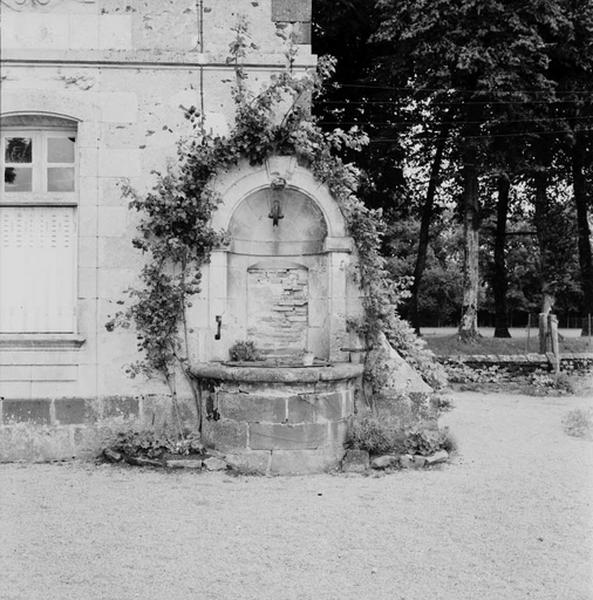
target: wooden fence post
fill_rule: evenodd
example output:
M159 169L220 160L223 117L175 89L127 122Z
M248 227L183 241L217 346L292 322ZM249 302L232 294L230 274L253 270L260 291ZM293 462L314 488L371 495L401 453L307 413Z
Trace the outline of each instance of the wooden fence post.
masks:
M551 341L552 351L554 358L554 371L557 378L560 371L560 353L559 349L558 326L558 319L556 315L548 315L548 330L550 335Z
M539 354L546 354L547 348L547 342L548 326L547 313L539 313Z

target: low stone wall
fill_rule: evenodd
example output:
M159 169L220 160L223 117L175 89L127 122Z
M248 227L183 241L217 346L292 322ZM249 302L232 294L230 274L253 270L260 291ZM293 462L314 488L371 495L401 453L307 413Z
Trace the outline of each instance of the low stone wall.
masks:
M354 413L355 393L364 366L354 364L341 364L332 366L259 369L246 367L209 366L201 372L213 391L203 394L203 400L208 416L203 425L204 442L211 443L225 455L227 463L244 470L278 474L319 472L337 467L342 459L349 421ZM25 461L29 462L95 458L118 432L132 430L171 431L173 420L171 399L163 394L137 396L116 396L97 399L63 398L33 400L0 398L0 462ZM190 400L180 400L181 420L190 428L196 424L195 407Z
M472 367L500 366L511 370L515 369L523 371L528 371L550 367L554 364L554 358L552 354L526 353L528 354L502 355L453 355L439 356L438 359L442 364L463 364ZM563 353L560 357L560 364L561 368L573 370L578 369L585 369L593 367L593 353Z
M362 365L341 365L307 368L280 368L232 367L221 365L204 365L193 370L197 378L211 382L209 419L204 424L205 439L212 442L216 448L225 453L227 462L243 470L275 474L320 472L336 467L342 459L349 421L354 412L356 382L362 373Z
M0 462L68 460L74 458L90 458L98 456L105 442L118 432L133 429L167 429L172 422L171 403L169 397L162 395L117 396L98 399L62 398L29 400L0 398ZM183 420L190 423L195 417L190 402L181 402Z

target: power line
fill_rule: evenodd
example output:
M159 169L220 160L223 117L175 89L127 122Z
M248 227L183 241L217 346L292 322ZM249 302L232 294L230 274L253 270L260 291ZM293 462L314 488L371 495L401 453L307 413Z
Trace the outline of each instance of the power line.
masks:
M515 119L496 121L490 121L486 120L478 121L467 121L463 120L457 121L436 121L430 125L437 127L443 125L460 125L479 124L502 125L512 123L534 123L554 121L580 121L593 119L593 116L573 117L555 117L527 119ZM320 118L320 122L326 125L410 125L419 124L417 120L370 121L355 120L341 121L327 121Z
M550 131L533 131L517 133L499 134L469 135L460 136L464 139L479 139L502 138L512 137L535 136L546 136L548 135L572 133L572 130L566 130ZM412 134L416 137L428 138L434 141L441 140L447 140L452 138L439 137L426 134L418 133L420 134ZM369 142L371 143L386 142L398 142L402 139L392 138L377 138ZM593 128L580 128L578 132L589 132L593 131Z
M575 94L593 96L593 91L580 91L576 90L572 91L543 90L534 88L528 89L496 90L498 91L484 91L473 89L467 89L451 87L443 88L433 88L417 86L407 86L403 87L391 86L384 86L364 84L344 83L337 82L336 87L342 87L383 90L405 91L418 92L424 91L437 92L449 92L454 93L463 92L483 95L486 94L511 94L524 93L545 94L570 95Z
M516 105L547 104L551 105L568 104L581 104L584 99L574 100L502 100L464 101L460 100L456 101L431 101L430 106L454 106L477 105L490 105L494 104L511 105ZM383 104L407 107L410 105L408 101L404 102L400 100L395 101L387 100L383 101L359 100L320 100L315 102L316 105L323 104L335 104L354 105L358 104L365 105L385 105Z

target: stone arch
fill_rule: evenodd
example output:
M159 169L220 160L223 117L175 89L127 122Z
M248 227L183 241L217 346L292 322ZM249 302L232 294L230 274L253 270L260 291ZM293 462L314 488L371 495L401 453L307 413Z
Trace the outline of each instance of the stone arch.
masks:
M260 189L245 196L234 210L228 228L230 239L229 251L241 254L267 256L287 256L319 254L323 251L328 228L324 215L316 202L299 190L287 186L278 196L280 210L278 222L274 224L271 213L274 195L270 188Z
M343 238L347 237L345 220L336 202L325 185L316 180L311 172L307 169L298 165L294 157L280 156L269 158L263 166L252 166L245 162L238 167L229 171L218 177L215 183L215 189L220 195L223 201L213 215L213 226L217 229L227 230L230 226L233 215L242 202L248 197L259 191L269 189L273 176L278 175L286 181L287 188L298 192L309 198L317 207L321 213L327 226L327 238Z
M97 124L101 121L101 111L100 106L89 98L76 98L71 94L55 92L44 90L27 90L27 95L23 94L22 91L4 93L2 99L2 117L21 115L37 115L62 118L77 122L78 138L81 147L98 147L96 131Z

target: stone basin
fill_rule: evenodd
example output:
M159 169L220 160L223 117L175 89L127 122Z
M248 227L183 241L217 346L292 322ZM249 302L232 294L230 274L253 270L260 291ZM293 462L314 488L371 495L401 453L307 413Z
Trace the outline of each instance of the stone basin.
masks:
M227 455L228 462L243 470L279 474L322 472L337 467L344 454L344 445L350 420L354 413L355 391L359 386L364 366L360 364L346 363L306 366L271 366L263 364L211 363L195 364L190 372L203 385L210 416L204 423L204 437Z

